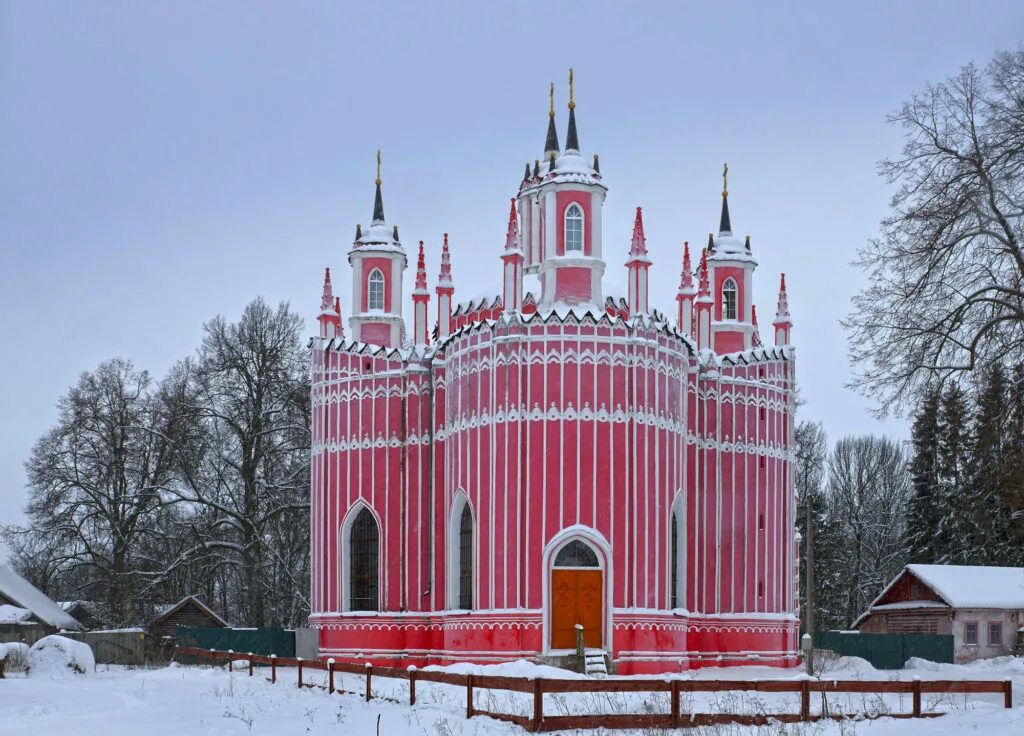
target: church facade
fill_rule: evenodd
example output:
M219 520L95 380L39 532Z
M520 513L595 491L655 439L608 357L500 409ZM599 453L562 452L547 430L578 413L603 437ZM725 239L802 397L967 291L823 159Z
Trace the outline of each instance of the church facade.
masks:
M543 157L526 166L511 206L503 243L495 244L501 283L488 298L458 304L447 234L443 238L438 281L429 289L422 241L417 251L410 334L402 317L407 250L385 218L379 166L372 223L358 230L348 257L352 272L347 335L328 269L316 337L312 342L312 614L322 657L397 666L555 658L576 651L578 630L587 649L602 652L623 675L735 664L794 665L798 659L797 568L793 482L794 354L784 275L768 340L762 340L751 292L757 263L750 242L733 234L724 174L719 229L692 260L688 244L682 248L680 284L669 314L658 311L648 290L649 254L639 207L630 243L604 242L601 220L608 187L597 158L581 154L571 87L565 148L560 147L552 103ZM603 277L610 261L621 263L629 287L611 294Z

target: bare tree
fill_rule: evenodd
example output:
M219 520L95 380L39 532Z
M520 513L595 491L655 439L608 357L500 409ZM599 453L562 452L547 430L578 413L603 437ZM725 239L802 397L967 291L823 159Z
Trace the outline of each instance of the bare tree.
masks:
M186 520L192 544L182 551L182 560L193 566L203 562L212 579L222 580L220 591L230 613L247 625L296 624L307 612L309 496L309 399L308 354L300 339L301 319L283 303L275 311L259 298L248 305L238 323L229 323L220 316L205 325L205 337L195 360L178 366L179 384L194 423L191 435L177 446L181 478L175 492L179 501L196 511Z
M967 65L958 74L915 95L890 120L905 129L906 141L901 158L881 162L880 173L898 187L891 201L891 214L881 222L881 235L860 251L857 264L870 275L870 285L854 299L854 310L846 322L852 360L860 366L852 385L881 402L879 412L905 408L925 387L960 378L980 363L1016 364L1024 361L1024 255L1021 236L1024 225L1024 51L999 54L985 69Z
M844 600L838 602L846 626L850 625L906 563L908 552L906 512L914 491L903 446L888 438L872 436L844 437L834 447L828 463L828 502L830 519L838 528L837 544L841 549L844 583L841 589Z
M136 370L129 360L115 359L102 363L95 371L85 373L59 402L58 424L37 442L26 465L29 486L28 527L8 530L8 537L15 541L16 564L36 579L45 576L48 589L66 595L83 595L105 605L112 624L136 621L140 613L139 590L145 585L148 567L138 556L144 539L152 533L151 519L165 501L163 490L175 473L171 445L183 417L165 403L146 372ZM32 557L45 553L45 565Z

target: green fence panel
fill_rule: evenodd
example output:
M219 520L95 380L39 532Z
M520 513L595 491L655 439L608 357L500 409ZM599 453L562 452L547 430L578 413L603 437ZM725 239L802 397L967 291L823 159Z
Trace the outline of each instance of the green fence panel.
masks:
M266 655L276 654L280 657L295 657L295 631L278 628L257 628L235 629L211 627L181 627L176 636L178 646L191 646L225 651L232 650L236 652Z
M908 658L917 657L936 662L953 663L953 636L904 634L877 634L830 631L815 632L814 640L816 648L829 650L844 656L856 656L866 660L878 669L901 669Z
M928 635L906 634L904 638L904 654L905 660L912 657L916 657L939 663L954 663L954 644L952 635Z

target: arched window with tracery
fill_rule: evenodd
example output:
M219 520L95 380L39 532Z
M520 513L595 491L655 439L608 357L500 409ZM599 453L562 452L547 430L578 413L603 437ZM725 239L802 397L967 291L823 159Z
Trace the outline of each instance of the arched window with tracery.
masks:
M583 251L583 211L577 204L573 203L566 209L565 216L565 251Z
M385 310L385 290L384 277L382 273L379 269L374 269L370 274L368 280L368 309L373 310Z
M459 524L459 584L458 607L464 610L472 609L473 591L473 522L471 510L468 504L464 504Z
M671 571L670 594L670 608L674 609L679 607L679 543L678 536L679 526L677 514L673 511L671 518L670 541L670 556L669 563Z
M573 540L560 549L555 558L554 567L563 568L596 568L600 566L597 555L593 548L579 540Z
M722 320L733 320L737 319L737 286L735 281L730 277L725 280L722 289Z
M349 611L372 611L379 609L378 588L379 531L376 520L370 510L365 507L359 511L350 528L348 549L349 555Z

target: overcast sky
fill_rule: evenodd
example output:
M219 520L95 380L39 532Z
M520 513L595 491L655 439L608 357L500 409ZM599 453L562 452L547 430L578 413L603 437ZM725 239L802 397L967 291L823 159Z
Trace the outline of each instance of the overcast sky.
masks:
M548 81L556 81L559 134L564 143L567 69L575 66L577 115L583 153L598 153L610 189L604 212L605 251L611 279L622 282L634 207L643 205L650 255L652 304L672 314L682 241L701 244L718 223L722 162L729 161L733 230L751 236L756 257L755 298L767 336L780 271L787 273L803 397L800 419L823 420L830 437L878 431L905 438L906 421L873 419L869 402L843 387L849 376L844 333L838 323L863 278L849 263L885 213L890 189L876 174L876 161L899 151L901 136L884 118L917 89L1022 41L1024 2L856 2L844 11L778 3L707 3L705 11L679 3L314 3L0 2L0 23L0 523L18 520L25 497L22 464L36 438L54 423L56 400L82 372L113 356L126 356L158 376L197 346L204 321L219 313L233 319L254 296L288 301L314 325L324 265L339 270L343 310L350 315L346 256L355 226L371 219L375 149L383 149L385 210L409 247L426 240L431 281L436 279L441 233L450 232L457 299L498 283L508 205L527 162L543 153Z

